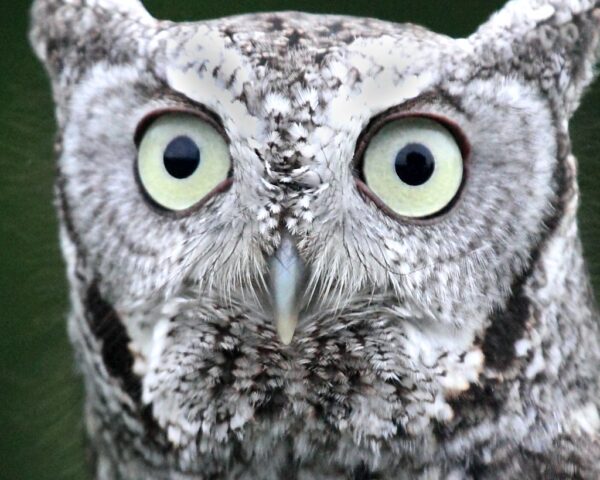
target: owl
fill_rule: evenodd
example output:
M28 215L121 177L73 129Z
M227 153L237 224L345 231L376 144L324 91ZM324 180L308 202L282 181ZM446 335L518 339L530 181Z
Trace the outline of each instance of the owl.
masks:
M96 480L313 479L600 479L600 349L598 319L577 229L577 163L571 152L568 125L600 55L600 0L513 0L468 38L454 39L417 27L364 18L287 13L254 14L194 23L154 20L137 0L35 0L32 10L31 43L50 75L56 107L58 168L55 195L72 299L68 328L86 390L85 423Z

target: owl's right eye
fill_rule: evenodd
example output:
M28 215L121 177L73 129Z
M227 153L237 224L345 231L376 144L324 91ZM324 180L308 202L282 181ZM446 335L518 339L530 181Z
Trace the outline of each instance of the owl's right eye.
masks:
M159 205L169 210L178 211L185 210L197 204L210 195L228 180L231 164L228 146L224 137L212 124L192 114L176 113L161 116L152 122L145 132L139 144L138 151L137 171L141 183L148 196Z

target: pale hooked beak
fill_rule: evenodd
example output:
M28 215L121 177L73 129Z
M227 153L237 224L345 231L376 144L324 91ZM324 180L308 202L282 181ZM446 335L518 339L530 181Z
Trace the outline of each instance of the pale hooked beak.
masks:
M291 343L298 321L303 293L303 283L305 271L305 265L300 257L295 243L291 236L284 234L277 250L269 260L269 277L273 311L277 332L283 345L287 345Z

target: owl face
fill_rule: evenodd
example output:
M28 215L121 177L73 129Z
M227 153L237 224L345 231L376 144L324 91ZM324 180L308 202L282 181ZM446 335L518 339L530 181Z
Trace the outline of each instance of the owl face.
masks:
M334 17L321 22L307 15L275 16L266 15L193 25L165 27L158 35L166 38L147 60L146 69L98 64L73 88L60 165L65 203L78 205L71 219L99 276L105 297L120 310L179 297L183 290L195 297L214 294L221 304L238 299L267 320L271 306L261 297L260 284L268 281L268 261L286 232L292 237L307 271L306 286L314 290L299 324L298 341L312 314L374 295L394 298L416 317L459 327L473 319L473 305L480 305L479 320L507 293L511 278L521 270L532 247L542 234L544 216L555 198L556 136L549 106L533 86L511 78L473 78L469 66L456 61L468 56L467 45L417 29ZM176 178L164 165L170 141L199 132L191 144L202 151L218 144L219 152L202 158L203 165L220 167L219 173L197 171L207 185L194 186L181 205L169 205L168 190L184 190L190 178ZM392 167L403 147L414 143L433 150L437 129L446 133L434 168L441 169L441 185L407 184ZM460 172L444 172L442 163L453 146ZM414 215L409 211L426 203L427 194L442 202ZM409 122L419 120L417 132L402 138ZM153 130L165 138L145 141ZM351 41L335 30L353 32ZM162 172L145 172L150 163ZM378 148L381 138L393 144ZM299 42L288 51L290 41ZM265 321L267 331L274 321Z
M513 2L469 39L454 40L411 25L397 25L375 20L290 13L251 15L198 23L177 24L153 20L135 0L110 6L38 1L34 9L33 43L53 77L60 129L57 198L62 217L62 241L74 290L71 335L82 357L89 393L105 411L146 410L171 450L182 452L189 468L200 455L234 456L231 438L256 438L254 452L275 449L292 430L299 445L323 434L324 422L339 435L340 452L350 444L373 448L403 434L417 435L455 415L447 399L468 389L486 366L495 367L485 338L494 312L504 307L515 283L526 274L574 185L568 163L567 121L590 74L592 44L565 60L574 40L558 35L550 48L541 43L537 23L563 30L562 13L598 23L588 7L567 7L558 2ZM50 41L68 30L73 38L89 37L82 48ZM118 326L111 334L102 325L110 320ZM564 55L561 71L555 73L557 55ZM40 20L52 11L53 23ZM517 41L526 32L531 43Z

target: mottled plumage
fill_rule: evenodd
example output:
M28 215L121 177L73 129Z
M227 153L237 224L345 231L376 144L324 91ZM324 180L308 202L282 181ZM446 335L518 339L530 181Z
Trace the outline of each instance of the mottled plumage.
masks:
M597 316L578 238L576 163L571 151L567 124L592 76L600 37L600 0L513 0L469 38L455 40L413 25L399 25L372 19L290 13L260 14L181 24L152 19L137 0L35 0L30 40L51 76L59 127L57 200L72 300L69 330L86 387L86 423L97 479L425 479L600 478L599 390L600 349ZM464 185L456 203L437 218L414 221L394 217L371 200L356 177L357 153L368 139L369 127L391 112L444 117L460 128L469 146ZM136 129L151 112L176 109L201 112L216 117L228 139L232 170L231 187L181 215L159 209L142 194L136 174ZM307 270L304 307L291 345L284 345L277 335L268 298L268 260L284 238L292 239Z

